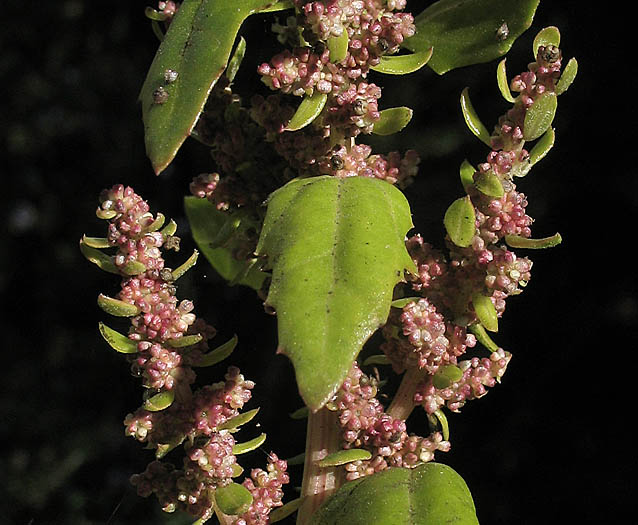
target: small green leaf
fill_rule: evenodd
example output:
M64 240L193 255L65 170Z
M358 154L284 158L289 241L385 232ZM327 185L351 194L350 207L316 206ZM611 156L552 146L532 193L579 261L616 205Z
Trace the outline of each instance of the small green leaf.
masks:
M473 186L474 182L474 175L477 170L465 159L461 165L459 171L462 185L466 192Z
M396 308L403 308L407 305L413 302L417 302L422 297L407 297L405 298L397 299L393 301L392 300L391 307Z
M500 179L496 174L491 171L485 172L477 172L474 178L474 184L480 192L488 196L499 198L504 195L504 189Z
M225 486L216 489L214 495L218 507L224 514L231 515L237 515L242 514L247 511L253 501L253 497L250 491L242 485L233 482Z
M315 91L312 96L305 96L284 131L296 131L310 124L322 111L327 101L327 95L318 91Z
M527 109L524 121L523 132L523 138L527 141L535 140L545 133L550 127L553 121L557 107L557 97L555 93L546 91L537 98L531 106Z
M444 524L467 525L478 525L475 507L469 490L463 479L452 469L446 465L430 462L412 469L392 468L346 483L329 499L320 508L311 518L310 525L440 525Z
M444 224L451 241L459 247L465 247L469 246L475 234L475 211L469 195L458 199L453 202L447 210L444 217Z
M328 455L321 460L317 461L317 465L320 467L331 467L343 465L354 461L371 459L372 455L368 450L360 449L349 449L345 450L341 450Z
M233 81L237 73L245 55L247 45L245 40L243 36L241 36L236 48L230 60L226 69L225 75L229 81L229 83Z
M327 42L327 46L330 53L330 62L335 63L340 62L346 58L348 49L349 42L348 33L344 28L340 36L333 36L328 38Z
M225 70L240 26L249 15L283 4L268 0L236 0L232 1L184 0L175 14L151 65L140 94L145 131L146 150L154 169L158 174L168 166L193 128L212 88ZM167 84L163 75L167 69L178 72L179 76L175 82ZM158 96L160 88L162 93L161 103Z
M181 265L172 272L173 280L177 280L196 264L198 258L199 252L196 250L194 250L192 255Z
M184 202L186 214L190 224L193 237L197 245L208 261L219 274L223 278L228 281L234 281L242 272L242 276L236 284L246 285L259 291L266 276L257 266L244 276L245 266L245 261L238 261L233 255L234 250L240 247L243 241L239 238L249 229L259 229L258 225L253 221L245 217L241 219L241 223L236 232L237 236L231 236L222 247L213 247L219 240L220 230L229 228L225 224L236 219L233 215L216 209L214 205L207 200L194 197L186 197Z
M160 229L164 224L165 220L165 216L161 213L157 213L155 220L144 230L147 232L154 232Z
M291 418L296 420L305 419L308 417L309 412L308 407L304 406L288 414Z
M223 223L214 239L209 244L210 248L214 249L222 247L231 240L240 227L242 220L242 216L237 216L233 213L228 212L228 220Z
M98 326L101 334L105 340L112 348L121 353L128 354L137 353L137 343L126 336L112 329L101 322L100 322Z
M294 180L272 194L269 199L267 213L257 248L257 255L266 255L272 270L272 281L266 303L276 311L278 323L279 351L292 359L300 392L305 404L313 411L320 409L341 385L363 344L388 318L394 285L403 279L405 269L415 271L414 263L405 248L405 234L412 226L408 202L398 189L382 180L364 177L339 178L325 176Z
M139 314L140 310L136 305L132 304L100 294L97 301L98 305L102 310L111 315L119 317L131 317Z
M155 395L146 400L143 406L144 409L148 411L153 412L161 411L169 407L173 403L175 396L175 390L166 390Z
M182 348L186 347L191 346L200 342L203 338L201 334L194 334L190 335L186 335L176 338L167 340L167 345L173 348Z
M491 338L486 332L484 327L479 322L474 324L470 325L469 329L475 336L478 342L482 344L485 348L491 352L498 351L499 347Z
M111 247L107 238L91 237L87 237L85 234L82 238L81 243L91 248L98 249L106 249Z
M363 361L363 366L374 365L387 365L392 364L388 357L384 354L379 354L370 356Z
M177 229L177 223L173 220L171 219L167 225L161 230L161 232L164 237L168 237L172 236L176 233Z
M301 453L297 455L286 459L288 466L297 465L303 465L305 462L305 453Z
M505 235L505 241L511 248L534 249L542 249L554 247L562 242L561 234L557 233L554 235L549 237L538 239L532 239L516 235Z
M475 293L472 297L472 303L478 319L483 326L489 331L494 332L498 332L498 314L490 297L482 294L483 293Z
M521 177L526 175L534 165L544 158L554 145L555 139L555 131L550 127L541 137L536 143L530 152L528 163L520 173L513 173L516 175Z
M574 80L577 74L578 70L578 64L575 58L571 58L568 62L557 84L555 89L556 95L560 95L566 91L570 87Z
M433 377L433 384L437 389L441 389L446 388L455 382L459 381L462 377L463 373L459 367L455 365L444 365L439 367L439 368Z
M462 92L460 99L461 107L465 122L471 132L487 145L491 147L491 143L490 134L487 129L478 116L473 106L469 97L469 88L466 87Z
M96 216L101 219L105 220L109 220L117 216L118 214L119 213L113 210L105 210L99 207L98 207L96 211Z
M268 515L269 521L270 524L275 523L282 520L296 512L300 506L303 498L297 498L288 502L282 506L275 509Z
M431 47L427 50L409 54L394 56L381 56L379 64L370 68L375 71L381 73L395 75L402 75L414 72L426 65L432 56L433 48Z
M166 13L160 12L150 7L146 7L145 10L145 16L151 20L158 21L162 21L166 20L168 16Z
M506 58L504 58L499 64L497 68L497 83L500 91L505 100L511 103L515 103L515 99L512 95L509 87L509 83L507 78L506 65Z
M247 453L257 449L264 443L267 437L265 433L262 433L261 435L253 439L243 443L237 443L232 447L232 451L234 455L239 455Z
M226 430L237 429L243 425L249 422L256 416L259 411L259 408L257 408L241 413L234 417L229 419L225 422L216 427L216 431L222 430Z
M413 51L424 51L433 47L434 55L428 64L438 75L459 67L491 61L506 54L516 39L531 25L539 0L439 0L428 7L415 18L416 34L404 41L403 46Z
M120 271L114 263L112 257L103 253L98 249L92 247L85 243L83 239L80 242L80 251L89 262L91 262L100 268L100 269L112 274L121 275Z
M558 28L554 26L550 26L541 30L536 36L533 42L533 49L534 57L537 56L539 47L542 46L546 47L551 46L559 47L560 43L560 32Z
M236 333L230 340L222 345L202 356L202 359L192 366L203 367L212 366L222 361L231 355L231 354L237 345L238 340Z
M130 261L120 268L123 274L133 276L138 275L146 271L147 269L145 265L139 261L132 260L134 261Z
M244 471L243 467L237 463L234 463L231 468L232 468L232 473L231 477L234 478L239 477Z
M413 114L413 110L407 107L397 107L386 109L381 111L379 120L374 124L372 132L377 135L390 135L399 132L410 122Z

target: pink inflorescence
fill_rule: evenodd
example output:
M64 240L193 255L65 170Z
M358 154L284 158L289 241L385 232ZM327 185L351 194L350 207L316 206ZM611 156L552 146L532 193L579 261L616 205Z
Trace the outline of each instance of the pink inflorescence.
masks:
M390 467L403 467L412 468L423 462L432 461L435 450L448 451L451 446L438 431L425 438L408 434L405 421L391 416L385 412L383 407L376 397L376 383L364 374L355 362L352 367L349 374L329 406L338 412L338 419L342 429L342 443L344 448L361 448L371 451L372 457L368 460L360 460L346 464L346 479L351 480L375 473Z

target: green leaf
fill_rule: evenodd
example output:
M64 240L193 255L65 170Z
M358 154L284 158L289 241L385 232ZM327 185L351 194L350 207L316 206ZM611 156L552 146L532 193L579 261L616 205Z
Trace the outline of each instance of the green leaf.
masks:
M345 450L341 450L328 455L321 460L317 461L317 465L320 467L331 467L343 465L355 461L371 459L372 455L368 450L360 449L349 449Z
M521 177L526 175L534 165L544 158L554 145L555 139L555 131L550 127L536 143L530 152L528 163L520 173L514 172L515 175Z
M312 96L305 96L284 131L296 131L310 124L322 111L327 101L327 95L318 91L315 91Z
M134 261L130 261L123 266L121 268L122 273L133 276L138 275L146 271L146 266L142 262L133 260Z
M242 413L234 417L229 419L225 422L216 427L216 431L229 429L237 429L241 426L249 422L256 416L259 411L259 407Z
M556 95L560 95L566 91L570 87L574 80L577 74L578 70L578 64L575 58L571 58L568 62L557 84L555 89Z
M474 183L474 175L477 170L465 159L461 165L459 170L460 174L460 177L463 187L467 193Z
M499 347L490 337L485 330L485 328L479 323L470 325L469 329L476 337L477 341L483 345L487 349L491 352L498 351Z
M262 433L261 435L246 442L242 443L237 443L232 447L232 451L234 455L239 455L247 453L257 449L266 441L266 434Z
M459 247L465 247L469 246L475 234L475 211L469 195L456 200L450 205L445 214L444 219L444 224L451 241Z
M549 237L538 239L532 239L516 235L505 235L505 241L511 248L534 249L542 249L554 247L562 242L561 234L557 233L554 235Z
M296 512L300 506L303 498L297 498L288 502L282 506L275 509L268 515L269 522L270 524L275 523L282 520Z
M348 49L349 42L348 33L344 28L340 36L329 37L327 41L327 46L329 50L330 54L330 62L335 63L340 62L346 58Z
M176 338L167 340L167 345L173 348L182 348L190 346L199 343L203 338L201 334L194 334L190 335L186 335Z
M309 407L304 406L288 414L291 418L296 420L305 419L307 418L309 413L308 408Z
M107 238L92 237L88 237L84 234L81 241L81 243L91 248L98 249L106 249L111 247Z
M172 272L172 277L174 281L178 280L181 277L190 269L196 264L199 254L198 250L194 250L192 255L181 265Z
M164 237L168 237L172 236L176 233L177 229L177 225L175 221L171 219L167 225L161 230L161 232Z
M229 83L233 81L237 73L245 55L247 45L245 40L243 36L241 36L239 41L231 58L226 69L225 75L229 81Z
M175 396L175 390L168 390L159 393L153 396L146 400L143 406L144 409L151 412L161 411L167 408L173 403Z
M101 322L100 322L98 326L101 334L107 343L118 352L128 354L137 353L137 343L126 336L112 329Z
M398 189L384 181L363 177L338 178L325 176L295 180L273 193L269 199L267 214L257 249L258 255L266 255L273 270L267 304L275 309L278 317L279 351L292 359L300 392L307 406L314 411L322 407L341 384L365 341L387 320L395 284L403 279L404 269L415 270L414 264L405 247L405 234L412 226L408 202Z
M433 384L437 389L441 389L446 388L455 382L459 381L462 377L463 373L460 368L455 365L444 365L439 367L439 368L433 377Z
M218 507L224 514L231 515L238 515L246 512L252 503L253 497L250 491L242 485L233 482L225 486L216 489L214 495Z
M388 357L384 354L377 354L368 357L363 361L363 366L374 365L387 365L392 364Z
M460 102L463 116L466 124L472 133L476 136L483 142L491 148L490 134L487 129L478 116L473 106L469 97L469 88L466 87L461 93Z
M140 313L140 309L136 305L132 304L100 294L97 301L98 305L102 310L111 315L119 317L131 317Z
M242 22L250 15L274 6L275 0L184 0L174 17L151 65L140 94L145 131L146 150L154 169L158 174L168 166L193 128L212 88L226 68L235 39ZM166 83L164 76L169 69L179 74L175 82ZM160 98L157 94L159 89L163 93Z
M536 57L540 46L548 47L549 46L554 46L559 47L560 43L560 32L558 28L554 26L550 26L541 30L536 36L533 42L533 51L534 57Z
M499 198L504 195L504 189L500 179L496 174L491 171L485 172L478 172L474 178L474 184L480 192L488 196Z
M504 58L499 64L497 68L497 83L500 91L505 100L511 103L515 103L515 99L511 93L507 77L506 66L506 59Z
M233 351L237 345L238 341L236 333L230 340L222 345L202 356L202 358L195 364L192 366L203 367L212 366L226 359Z
M199 249L217 272L228 281L232 281L238 274L244 270L245 262L233 258L233 251L240 246L242 242L240 238L246 230L257 226L254 222L247 219L243 219L240 226L235 230L237 235L228 239L223 247L216 247L220 230L226 228L226 223L235 220L231 214L220 211L211 203L205 199L200 199L196 197L185 197L185 209L191 228L193 237ZM249 273L241 278L237 283L259 290L266 276L258 267L254 267Z
M100 251L99 249L89 246L89 244L85 243L83 238L80 242L80 251L88 261L93 263L100 269L112 274L121 275L119 270L113 261L112 257Z
M407 297L405 298L397 299L392 301L391 306L391 307L396 308L403 308L408 304L413 302L417 302L422 297Z
M478 319L483 326L489 331L494 332L498 332L498 319L497 312L490 297L476 292L472 297L472 303Z
M391 468L370 476L364 477L343 485L336 494L324 503L312 518L311 525L369 525L373 524L394 525L440 525L444 524L467 525L478 525L474 503L466 483L455 471L446 465L435 463L427 463L414 469Z
M440 75L455 68L490 61L506 54L516 39L531 25L539 0L439 0L420 13L415 19L417 34L405 40L403 46L413 51L424 51L433 46L434 54L428 65Z
M527 109L524 121L523 130L523 138L527 141L535 140L545 133L550 127L553 121L557 107L557 97L555 93L546 91L537 98L531 106Z
M165 216L161 213L157 213L155 220L148 226L145 229L146 232L154 232L160 229L164 224L165 220Z
M432 56L433 52L433 47L428 48L430 49L414 53L395 56L381 56L379 64L370 68L375 71L381 73L395 75L402 75L414 72L426 65Z
M407 107L397 107L386 109L381 111L379 120L374 124L372 133L384 136L396 133L402 130L410 121L413 114L413 110Z

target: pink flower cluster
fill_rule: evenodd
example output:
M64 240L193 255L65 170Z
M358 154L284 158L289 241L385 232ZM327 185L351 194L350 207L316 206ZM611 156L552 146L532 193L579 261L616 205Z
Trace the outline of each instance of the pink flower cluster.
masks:
M450 447L449 442L443 439L441 433L435 432L426 438L407 433L405 421L391 416L385 412L384 408L376 397L376 383L363 373L355 362L349 374L333 400L328 404L329 408L338 411L339 421L342 428L342 441L344 449L361 448L371 451L372 457L368 460L361 460L349 463L345 466L347 479L352 480L362 476L370 475L390 467L401 467L412 468L423 462L432 461L435 450L448 451Z

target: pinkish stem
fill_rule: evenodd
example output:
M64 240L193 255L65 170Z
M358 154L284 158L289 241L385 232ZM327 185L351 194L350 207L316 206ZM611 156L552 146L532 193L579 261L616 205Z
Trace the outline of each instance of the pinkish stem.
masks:
M410 368L405 373L398 390L391 403L387 411L389 415L397 419L406 420L410 415L415 407L414 402L414 395L418 384L428 372L414 368Z
M328 468L321 468L315 463L329 454L340 450L340 428L336 412L323 408L315 413L310 412L308 419L304 471L301 493L303 500L298 512L297 525L304 525L309 524L312 516L323 502L336 491L340 484L340 477L336 467Z

